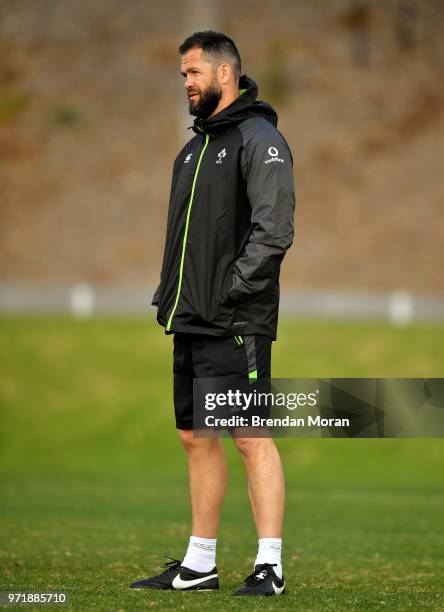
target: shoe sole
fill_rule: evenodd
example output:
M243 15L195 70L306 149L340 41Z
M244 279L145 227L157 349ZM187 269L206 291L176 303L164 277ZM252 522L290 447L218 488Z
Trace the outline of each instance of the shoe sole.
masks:
M166 590L178 592L204 591L207 592L211 591L220 590L215 588L203 589L190 588L186 589L173 589L167 588L163 589L149 588L133 588L130 590L137 591L141 591L162 590Z
M219 587L204 588L192 587L187 588L183 589L176 589L168 587L163 588L149 587L130 587L131 590L138 591L162 590L166 590L179 592L194 591L207 591L219 590Z
M249 593L239 594L233 593L233 596L242 597L248 597L273 596L277 596L284 595L286 592L285 588L280 594L277 594L273 592L269 593Z

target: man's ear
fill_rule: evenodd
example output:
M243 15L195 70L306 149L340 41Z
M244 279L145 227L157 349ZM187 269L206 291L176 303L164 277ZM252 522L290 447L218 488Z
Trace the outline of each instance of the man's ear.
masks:
M228 83L232 77L232 68L230 64L226 63L222 63L218 68L218 72L219 82L224 85L228 84Z

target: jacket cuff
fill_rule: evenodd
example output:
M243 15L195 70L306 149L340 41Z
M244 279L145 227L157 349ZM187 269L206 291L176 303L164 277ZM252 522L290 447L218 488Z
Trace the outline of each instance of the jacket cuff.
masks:
M159 299L160 291L159 292L160 287L158 287L152 297L151 304L152 305L157 307L159 303Z

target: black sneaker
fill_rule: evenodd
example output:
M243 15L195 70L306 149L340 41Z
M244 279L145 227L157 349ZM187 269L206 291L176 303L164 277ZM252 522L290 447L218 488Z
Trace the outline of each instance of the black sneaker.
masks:
M171 590L212 590L219 589L218 575L216 566L211 572L201 573L192 570L181 565L181 561L165 557L172 560L164 564L168 568L159 575L149 578L137 581L131 584L130 588L139 590L146 589Z
M277 564L271 564L266 563L256 565L253 573L247 577L244 584L233 594L237 596L249 596L262 595L267 596L280 595L285 592L285 584L284 577L281 579L276 575L273 568Z

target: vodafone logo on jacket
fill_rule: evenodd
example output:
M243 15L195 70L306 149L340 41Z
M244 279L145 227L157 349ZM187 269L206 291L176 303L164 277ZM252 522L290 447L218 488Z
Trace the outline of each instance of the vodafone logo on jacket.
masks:
M268 149L268 153L271 157L263 162L266 164L268 164L272 162L277 162L284 163L283 159L278 157L279 153L278 149L274 146L270 146Z

